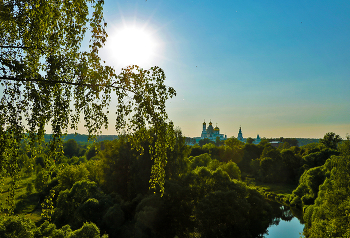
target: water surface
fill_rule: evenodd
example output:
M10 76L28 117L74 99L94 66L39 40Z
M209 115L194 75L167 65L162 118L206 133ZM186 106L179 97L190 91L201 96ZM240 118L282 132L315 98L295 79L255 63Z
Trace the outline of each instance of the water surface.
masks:
M295 217L291 219L293 220L288 221L280 220L279 224L277 225L273 225L268 228L268 235L265 235L266 238L300 238L303 231L304 225L300 223L299 219Z
M302 237L302 234L304 226L299 219L302 219L302 212L299 210L291 209L288 207L282 205L275 202L271 202L272 207L273 207L276 215L274 223L275 223L268 228L268 234L263 235L266 238L298 238Z

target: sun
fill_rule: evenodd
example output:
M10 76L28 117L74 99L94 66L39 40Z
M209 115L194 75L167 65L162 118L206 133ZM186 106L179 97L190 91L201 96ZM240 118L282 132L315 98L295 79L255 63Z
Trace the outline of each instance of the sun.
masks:
M156 54L157 47L157 43L150 30L147 31L145 28L137 27L131 27L123 26L125 27L115 29L113 33L107 38L107 42L106 46L109 56L119 65L123 67L130 65L137 65L142 66L150 63Z

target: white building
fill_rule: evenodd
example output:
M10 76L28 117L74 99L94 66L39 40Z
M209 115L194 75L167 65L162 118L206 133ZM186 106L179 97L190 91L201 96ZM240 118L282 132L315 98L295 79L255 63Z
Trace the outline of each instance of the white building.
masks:
M201 135L201 139L203 139L207 138L213 141L216 141L216 139L218 136L220 140L224 140L227 139L227 136L223 134L220 134L220 130L219 127L215 126L217 127L213 128L211 120L208 127L206 127L206 124L204 120L203 125L203 129Z
M207 138L215 142L217 137L219 137L220 140L225 140L227 139L227 135L223 134L220 134L220 130L218 126L217 126L214 128L211 121L210 122L208 127L206 127L206 124L204 120L203 125L201 135L200 137L195 137L191 138L191 141L187 142L186 143L190 145L195 145L193 144L199 143L200 140L203 139ZM243 138L243 135L241 127L240 126L237 139L245 143L246 143L246 138ZM259 144L261 140L259 133L253 143L255 144Z

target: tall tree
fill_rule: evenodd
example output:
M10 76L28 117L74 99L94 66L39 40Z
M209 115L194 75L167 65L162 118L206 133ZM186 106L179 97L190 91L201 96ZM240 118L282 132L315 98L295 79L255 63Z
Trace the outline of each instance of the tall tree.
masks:
M51 156L58 156L62 151L62 144L61 135L66 133L68 129L77 129L80 119L83 115L85 127L90 135L101 133L101 127L108 127L108 117L111 95L115 93L118 104L116 108L116 129L133 133L148 126L154 128L157 136L152 138L156 143L151 152L155 161L152 187L157 183L162 187L168 142L166 120L165 101L176 94L174 89L164 84L165 75L162 69L155 67L145 70L137 66L129 66L117 75L112 67L106 66L99 56L99 51L107 39L106 26L103 17L103 0L77 0L73 1L37 0L29 1L13 0L0 2L0 75L2 92L0 106L0 155L1 165L9 167L0 170L14 173L18 170L16 161L20 141L28 134L32 145L43 138L46 125L51 124L53 136L50 144ZM82 49L82 43L87 34L90 38L88 50Z
M338 135L337 135L333 132L329 132L325 134L324 138L319 140L320 143L331 149L337 149L338 143L342 141L342 138Z
M252 139L254 138L248 137L246 141L246 143L251 144L256 140Z

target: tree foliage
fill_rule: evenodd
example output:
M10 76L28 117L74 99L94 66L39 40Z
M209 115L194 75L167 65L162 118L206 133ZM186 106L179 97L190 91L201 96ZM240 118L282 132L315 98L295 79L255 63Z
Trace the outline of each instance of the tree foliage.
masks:
M214 142L208 138L204 138L204 139L199 140L198 144L200 144L198 145L202 147L203 145L210 144L214 144Z
M254 138L248 137L246 141L246 143L251 144L256 140L252 139Z
M155 67L145 70L137 66L131 66L124 68L118 76L112 67L105 65L103 60L99 57L99 51L106 41L107 37L106 26L103 17L103 0L56 1L49 0L45 1L1 1L0 6L0 77L1 81L0 122L0 170L13 177L18 173L18 152L21 140L28 134L32 156L38 155L37 146L43 140L46 126L50 125L53 134L50 143L50 159L60 159L63 150L61 136L70 129L75 129L83 123L89 135L99 134L102 127L107 128L111 99L117 102L115 127L118 132L124 131L134 133L147 127L151 127L155 130L154 145L150 150L154 164L152 170L151 187L158 186L163 191L164 179L165 155L169 142L167 138L165 101L176 94L174 89L165 85L165 74L161 68ZM89 46L84 48L81 43L85 37L89 37Z
M323 183L319 188L319 192L314 205L309 206L306 210L304 217L306 224L306 228L305 233L307 237L349 237L350 233L349 223L350 221L350 202L349 198L350 186L350 169L349 156L334 156L324 165L330 173L330 177L325 179Z
M328 148L333 149L337 149L338 143L342 141L342 138L338 135L337 135L333 132L329 132L325 134L324 138L320 139L320 141L319 142L326 146Z
M106 191L118 193L124 199L131 199L137 196L138 193L145 194L148 190L149 186L148 182L151 175L151 168L153 164L149 152L149 144L147 141L143 141L144 151L141 155L137 151L133 150L131 144L124 135L117 140L106 142L106 148L100 152L99 156L103 173L102 186Z
M319 191L319 187L324 181L326 176L326 172L323 166L319 166L319 167L312 168L304 172L300 179L298 187L294 190L292 195L291 198L291 204L300 208L305 205L310 205L314 203L314 201L317 197L318 191Z
M0 226L0 236L4 238L22 237L25 238L42 238L46 237L61 238L73 238L79 237L94 238L107 237L105 236L100 236L100 230L95 224L91 223L84 223L82 227L74 231L73 232L69 225L66 225L59 229L57 229L55 225L46 221L37 228L33 221L27 218L20 216L10 216L8 217L1 217Z

